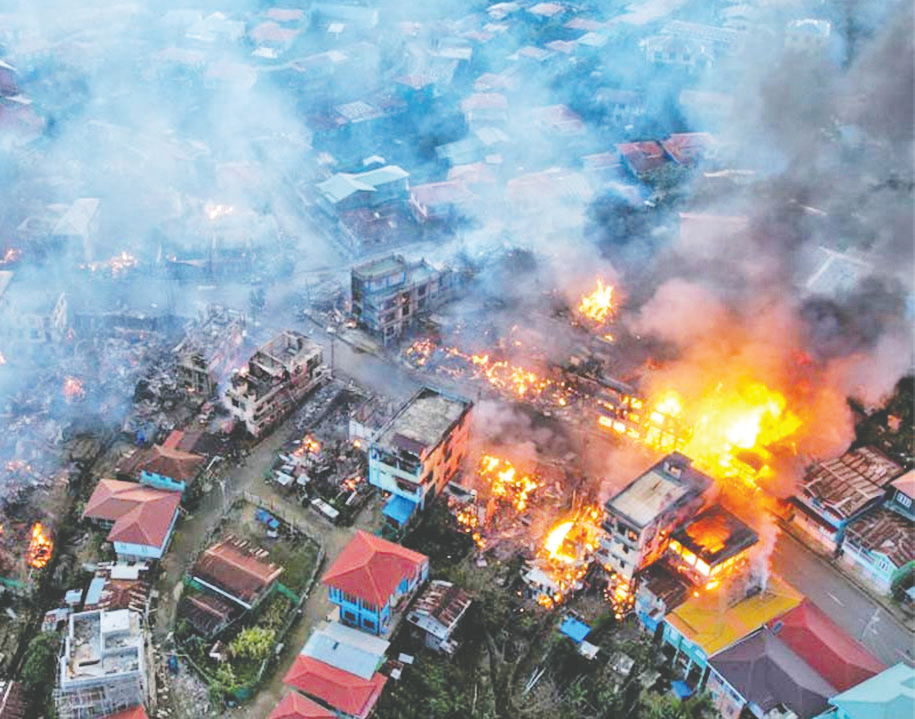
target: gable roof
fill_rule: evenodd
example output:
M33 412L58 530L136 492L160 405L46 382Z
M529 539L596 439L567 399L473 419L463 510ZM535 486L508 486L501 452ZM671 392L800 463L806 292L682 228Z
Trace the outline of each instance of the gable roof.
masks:
M193 565L192 572L193 576L245 603L251 603L282 573L283 568L266 561L267 552L231 536L206 549Z
M110 521L114 523L107 537L108 541L137 544L159 548L163 545L181 501L181 493L149 487L135 483L109 479L100 479L83 514L83 518Z
M901 662L872 678L834 697L829 703L842 710L849 719L895 719L914 716L915 712L915 669Z
M817 672L783 642L766 630L760 630L715 656L710 663L718 673L749 702L758 705L763 712L767 712L779 705L784 705L801 717L812 717L827 708L827 699L835 693L835 689Z
M336 719L336 714L295 691L289 691L268 716L267 719Z
M317 698L342 712L363 719L369 715L377 702L388 678L377 673L368 681L312 658L300 654L296 658L292 666L283 679L285 683Z
M338 623L332 623L319 628L312 633L300 653L363 679L370 680L383 661L390 643L386 641Z
M761 627L767 622L795 607L802 601L802 595L780 578L773 575L764 590L738 600L729 606L723 606L719 593L705 594L691 598L668 615L666 621L690 641L700 647L710 656L731 645Z
M426 556L370 534L360 529L321 578L322 583L358 597L364 601L380 606L385 605L402 580L415 575L428 560Z
M801 604L775 620L769 622L767 626L774 635L807 663L830 684L839 691L843 691L881 672L886 667L859 643L836 624L809 600L805 599Z
M179 481L187 482L195 478L206 459L202 456L163 445L156 445L149 449L140 456L136 463L137 470L159 475Z

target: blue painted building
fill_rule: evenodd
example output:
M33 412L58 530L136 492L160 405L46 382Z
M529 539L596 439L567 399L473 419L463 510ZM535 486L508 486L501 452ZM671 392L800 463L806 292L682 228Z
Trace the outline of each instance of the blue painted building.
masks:
M396 613L403 609L409 599L428 578L429 561L426 556L359 530L320 580L329 588L330 601L339 607L341 623L378 635L387 634Z

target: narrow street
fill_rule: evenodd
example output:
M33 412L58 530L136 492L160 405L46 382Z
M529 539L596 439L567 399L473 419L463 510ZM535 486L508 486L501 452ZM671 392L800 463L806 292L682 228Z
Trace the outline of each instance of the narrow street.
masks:
M912 630L911 621L907 627L872 598L855 586L824 558L813 551L790 534L781 532L772 557L772 569L806 596L850 635L864 644L875 656L888 665L903 661L912 664L915 653L915 635Z

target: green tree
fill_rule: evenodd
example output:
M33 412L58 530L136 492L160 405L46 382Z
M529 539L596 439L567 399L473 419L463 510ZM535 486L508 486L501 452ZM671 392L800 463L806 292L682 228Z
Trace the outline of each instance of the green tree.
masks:
M47 713L51 706L51 690L54 686L59 644L58 634L46 632L34 637L29 644L22 670L21 679L26 689L29 700L29 717Z
M275 639L275 630L254 626L242 630L229 645L230 654L234 657L254 661L262 660L269 655Z

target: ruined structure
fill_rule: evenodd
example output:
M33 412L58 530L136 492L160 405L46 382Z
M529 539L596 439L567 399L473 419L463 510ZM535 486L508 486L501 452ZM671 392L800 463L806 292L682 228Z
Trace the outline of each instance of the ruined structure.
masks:
M310 391L330 377L330 370L323 363L323 348L300 333L288 330L281 333L257 350L244 368L233 375L225 396L224 403L232 417L243 423L250 434L258 438L289 414Z
M176 371L179 384L188 391L207 397L216 393L220 382L224 380L232 370L235 359L244 341L246 322L245 314L211 304L202 316L188 328L184 338L173 350L177 363Z
M62 719L90 719L111 714L145 702L147 690L144 632L138 614L127 610L108 611L96 610L71 615L59 666L56 699L58 717Z

